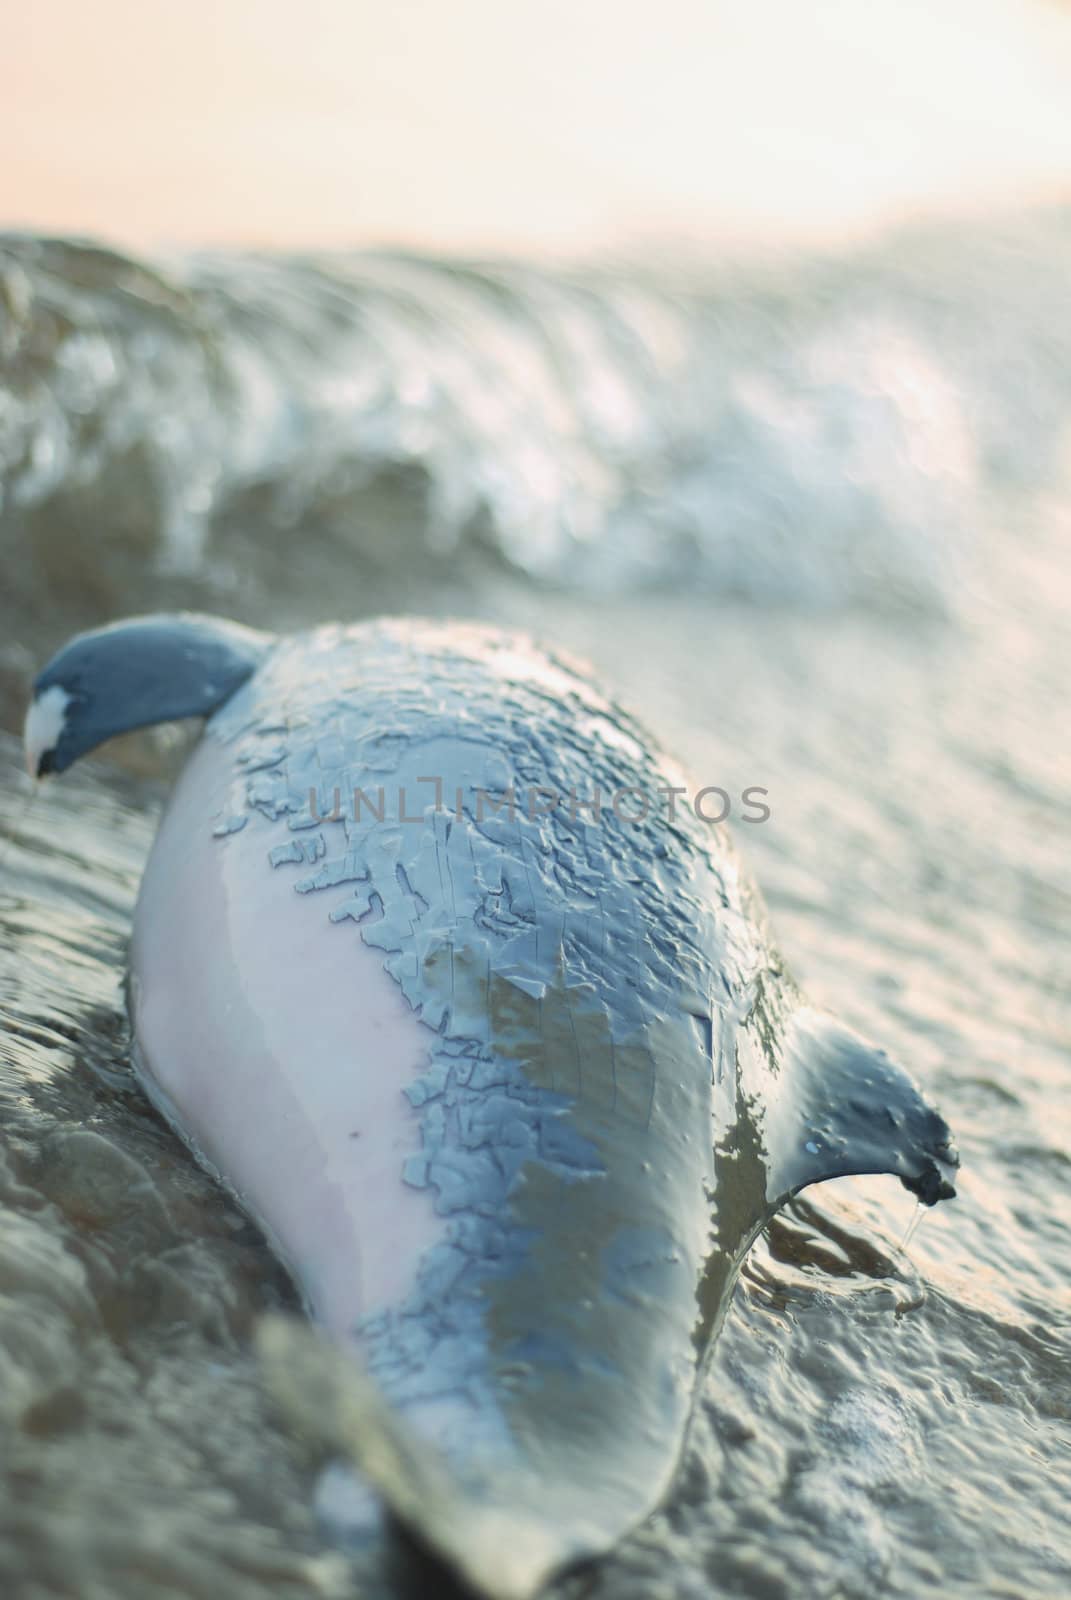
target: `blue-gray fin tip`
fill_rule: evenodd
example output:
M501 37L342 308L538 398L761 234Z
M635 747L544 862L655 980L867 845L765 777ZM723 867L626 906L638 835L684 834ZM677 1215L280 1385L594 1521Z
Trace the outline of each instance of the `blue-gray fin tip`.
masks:
M24 741L27 767L33 777L64 770L74 761L116 735L163 722L212 714L252 675L275 642L273 636L218 617L192 613L164 613L128 619L77 635L60 649L36 678L25 724Z

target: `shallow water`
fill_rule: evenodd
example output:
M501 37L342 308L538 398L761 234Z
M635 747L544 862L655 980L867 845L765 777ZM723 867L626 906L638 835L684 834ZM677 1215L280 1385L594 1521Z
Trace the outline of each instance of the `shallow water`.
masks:
M717 1347L675 1501L575 1590L609 1597L859 1595L1065 1596L1071 1585L1071 1004L1071 769L1064 739L1069 650L1066 489L1071 360L1058 310L1070 249L1059 217L993 236L929 235L794 275L563 278L518 267L472 271L380 257L325 264L204 260L151 268L62 246L15 241L4 255L3 536L6 712L13 719L26 669L74 626L157 604L203 603L270 626L407 608L512 621L587 657L703 784L769 789L770 820L734 824L790 963L810 994L907 1061L951 1121L964 1159L958 1200L928 1213L901 1254L915 1201L890 1180L844 1180L807 1193L753 1249ZM375 1549L351 1568L318 1534L310 1507L324 1447L281 1423L250 1352L256 1316L294 1298L256 1233L147 1108L128 1068L122 992L125 934L173 749L146 738L29 796L13 738L0 746L0 979L2 1090L0 1584L21 1596L328 1596L398 1591Z

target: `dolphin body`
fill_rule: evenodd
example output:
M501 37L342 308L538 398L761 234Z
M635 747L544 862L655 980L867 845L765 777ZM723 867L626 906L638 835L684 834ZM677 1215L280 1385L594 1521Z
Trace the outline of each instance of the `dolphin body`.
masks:
M577 666L498 629L401 618L275 638L206 616L135 618L76 638L38 676L25 730L31 772L59 771L113 733L182 715L209 719L171 797L144 874L135 917L130 988L136 1064L146 1089L198 1156L236 1193L290 1269L314 1318L356 1355L379 1401L355 1450L403 1523L478 1590L521 1600L565 1565L604 1553L668 1494L705 1359L748 1246L784 1200L808 1184L848 1173L892 1173L928 1204L952 1195L956 1155L945 1123L898 1065L800 996L767 938L761 904L721 828L701 822L679 794L687 785L646 733Z

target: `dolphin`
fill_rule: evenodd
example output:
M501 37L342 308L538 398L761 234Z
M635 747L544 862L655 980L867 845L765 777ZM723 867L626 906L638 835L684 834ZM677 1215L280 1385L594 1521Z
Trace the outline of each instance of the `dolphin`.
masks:
M207 719L168 803L143 875L133 926L129 988L135 1066L146 1091L197 1156L237 1195L297 1282L311 1316L345 1351L376 1398L356 1453L402 1523L479 1593L523 1600L559 1571L607 1551L670 1494L704 1364L747 1249L783 1202L809 1184L851 1173L892 1173L927 1206L953 1195L957 1157L948 1128L901 1066L801 995L769 939L762 904L722 828L701 820L680 770L582 666L510 631L403 617L277 637L208 616L177 614L133 619L78 636L37 677L24 731L30 773L58 772L114 734L171 718Z

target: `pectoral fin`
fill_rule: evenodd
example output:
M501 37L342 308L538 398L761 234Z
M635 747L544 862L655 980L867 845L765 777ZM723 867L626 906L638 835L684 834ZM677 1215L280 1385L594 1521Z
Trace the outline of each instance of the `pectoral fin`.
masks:
M79 635L58 652L37 678L23 733L27 765L32 777L62 770L107 739L138 728L186 717L210 715L253 673L275 641L271 636L213 616L180 613L134 618Z

